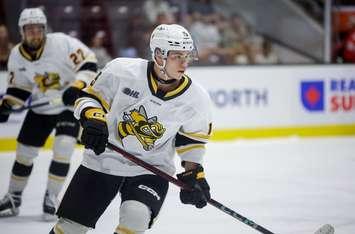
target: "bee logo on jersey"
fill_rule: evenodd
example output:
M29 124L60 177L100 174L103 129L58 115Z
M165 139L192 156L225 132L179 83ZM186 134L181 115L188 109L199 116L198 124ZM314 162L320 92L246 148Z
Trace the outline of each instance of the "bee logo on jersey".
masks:
M153 149L155 141L160 138L161 138L165 131L166 130L161 123L158 122L156 116L149 118L146 113L145 107L140 105L139 110L135 109L131 110L130 113L124 113L123 117L123 121L118 123L118 132L121 140L129 135L135 136L143 146L144 150L148 151Z
M55 89L59 90L61 88L60 81L60 77L58 73L49 73L45 72L44 74L39 74L37 73L34 78L34 80L41 92L45 92L49 89Z

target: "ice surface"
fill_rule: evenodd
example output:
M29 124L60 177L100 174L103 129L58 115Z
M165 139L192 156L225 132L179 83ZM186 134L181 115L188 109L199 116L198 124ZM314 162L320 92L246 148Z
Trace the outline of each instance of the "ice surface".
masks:
M355 234L355 136L345 138L312 138L302 139L294 138L267 140L244 140L220 143L213 142L209 144L205 158L205 167L206 175L211 187L211 193L213 198L231 209L276 233L287 234L313 233L319 227L326 223L332 224L335 228L335 234ZM212 234L227 233L250 234L259 232L220 211L212 206L208 206L201 210L180 203L178 196L178 188L171 184L167 198L157 221L151 230L146 233L165 234L187 234L191 233ZM25 192L19 217L0 219L0 234L33 234L48 233L54 223L46 223L41 221L41 207L46 181L47 173L51 155L51 151L41 151L40 155L35 161L34 169ZM118 222L118 209L120 202L118 195L97 223L96 229L88 232L92 234L112 234ZM7 190L10 171L14 158L14 152L0 153L0 196L4 195ZM80 163L81 157L81 150L77 149L72 159L70 177Z

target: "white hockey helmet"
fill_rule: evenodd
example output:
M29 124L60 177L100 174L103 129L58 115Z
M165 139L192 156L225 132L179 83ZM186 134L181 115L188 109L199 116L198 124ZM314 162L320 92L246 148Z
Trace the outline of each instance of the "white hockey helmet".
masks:
M150 38L150 48L152 52L152 56L155 61L155 55L156 49L160 49L161 52L164 58L166 58L169 51L175 50L178 51L190 51L196 54L196 49L192 38L190 34L183 26L176 24L161 24L156 27L153 31Z
M20 28L21 33L23 33L23 28L25 25L32 24L43 24L46 31L47 25L47 19L44 13L41 8L25 8L21 13L19 18L18 25Z

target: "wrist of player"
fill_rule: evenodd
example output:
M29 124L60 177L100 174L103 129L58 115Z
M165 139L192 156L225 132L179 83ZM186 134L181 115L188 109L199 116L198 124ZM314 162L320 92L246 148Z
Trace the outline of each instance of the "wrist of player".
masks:
M82 110L81 115L80 122L83 128L81 138L81 142L85 147L94 151L96 155L98 155L104 152L107 144L109 135L106 121L105 112L101 108L93 107L89 107Z

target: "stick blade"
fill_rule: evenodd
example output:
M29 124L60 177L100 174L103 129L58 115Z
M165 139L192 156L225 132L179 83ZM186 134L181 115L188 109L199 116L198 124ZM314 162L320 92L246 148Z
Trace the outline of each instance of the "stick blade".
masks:
M317 230L314 234L334 234L335 229L334 228L334 227L329 224L326 224L324 225Z

